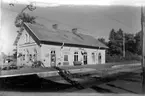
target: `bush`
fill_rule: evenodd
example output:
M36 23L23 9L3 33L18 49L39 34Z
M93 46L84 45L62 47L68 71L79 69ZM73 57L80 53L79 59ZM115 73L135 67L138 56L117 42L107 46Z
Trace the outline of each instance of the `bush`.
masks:
M42 61L36 61L32 64L32 68L45 67Z
M81 65L83 63L80 61L76 61L72 62L74 63L74 65L78 66L76 65Z
M134 54L130 52L126 52L126 54L125 59L123 56L119 55L112 55L112 56L108 54L106 54L106 61L107 63L112 62L122 62L135 61L141 61L141 56L140 56L136 54Z
M109 62L120 62L122 60L122 56L116 55L112 55L112 56L108 54L106 56L106 60L107 64Z
M136 54L134 54L130 52L126 52L126 56L125 56L124 60L130 60L141 61L141 56Z

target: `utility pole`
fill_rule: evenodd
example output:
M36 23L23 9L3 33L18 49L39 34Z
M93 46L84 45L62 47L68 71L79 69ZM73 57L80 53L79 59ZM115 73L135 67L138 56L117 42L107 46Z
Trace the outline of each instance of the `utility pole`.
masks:
M141 37L142 35L141 41L142 39L142 62L141 60L142 68L142 91L144 95L145 93L145 20L143 10L143 6L141 6L141 30L142 34Z
M123 57L125 57L125 35L123 31Z

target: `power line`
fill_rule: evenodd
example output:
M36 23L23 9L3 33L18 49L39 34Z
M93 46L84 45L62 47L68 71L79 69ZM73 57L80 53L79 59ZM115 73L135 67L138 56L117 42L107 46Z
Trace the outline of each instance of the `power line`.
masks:
M113 20L129 28L132 28L128 26L119 20L118 20L107 15L103 15L105 16L112 20Z
M5 9L12 12L18 13L18 12L8 8L0 7L3 9Z
M125 24L121 21L111 17L107 15L103 14L103 16L108 18L114 21L116 21L116 22L121 24L125 26L126 27L131 28L131 27ZM53 3L43 2L33 1L27 0L30 4L34 4L36 7L37 3L42 4L48 5L55 4ZM13 0L12 4L13 3L15 3L13 2L18 3L18 1L17 0ZM88 29L80 28L78 29L86 30ZM54 20L53 19L53 21L54 21ZM58 21L57 20L57 22L58 22ZM59 21L59 23L60 23L60 22ZM70 24L69 23L69 25L70 25ZM72 25L71 24L71 26L72 26ZM74 25L73 24L73 26L74 26Z
M81 27L76 27L75 25L63 23L56 20L52 20L51 18L51 20L41 16L36 16L36 18L39 18L49 21L47 22L56 23L69 27L74 28L74 27L79 29L82 30L87 31L85 30L89 31L87 29L79 28Z
M121 22L121 21L104 14L102 15L110 19L117 22L117 23L119 23L125 26L125 27L127 27L131 29L131 27L123 23L123 22ZM45 2L45 3L44 2L32 1L36 3L48 4L49 5L54 3L47 3ZM79 29L86 31L86 30L88 31L87 29L84 29L84 28L79 28L77 27ZM74 26L74 25L71 25L71 26ZM66 25L66 24L65 24ZM68 25L68 24L67 25ZM69 24L70 25L70 24Z
M109 19L114 21L125 26L126 27L131 29L131 27L125 24L119 20L118 20L107 15L103 14L102 16L109 18ZM42 18L50 22L56 22L60 24L66 25L69 27L75 27L75 26L70 24L66 24L59 22L55 20L50 20L43 17L41 17L39 16L39 18ZM33 1L29 1L29 3L35 3L37 6L37 3L47 4L51 4L53 3L49 3L39 2ZM88 31L88 29L83 29L85 28L76 27L79 29L83 31ZM9 10L13 12L16 12L16 11L6 8ZM94 17L93 15L92 17ZM15 0L15 1L16 1L17 0ZM19 12L17 12L17 13L18 13ZM96 16L95 15L95 17L96 17ZM70 26L68 26L68 25L69 25ZM37 16L37 17L38 17L38 16Z
M48 21L49 22L55 22L59 24L65 25L65 26L74 28L74 26L77 27L75 25L67 24L59 22L59 21L47 19L47 18L39 16L36 16L36 18L40 18ZM10 8L4 8L4 7L2 8L12 12L19 13L19 12L12 10L14 8L8 9ZM79 29L87 31L85 30L89 31L86 29L82 29L84 28L76 27ZM13 6L12 7L16 7L12 4ZM9 5L11 6L11 4ZM30 3L31 3L31 2L30 1ZM48 4L49 4L49 3L48 2Z

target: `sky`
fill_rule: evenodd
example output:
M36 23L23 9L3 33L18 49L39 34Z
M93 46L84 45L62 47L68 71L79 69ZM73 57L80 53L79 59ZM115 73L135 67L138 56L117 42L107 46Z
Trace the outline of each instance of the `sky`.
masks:
M64 3L57 0L55 0L51 3L39 3L40 1L34 4L38 7L33 11L26 10L25 12L29 13L30 15L37 16L36 21L37 21L42 24L43 24L49 28L52 26L50 25L57 23L59 27L59 28L63 29L70 30L73 28L77 28L80 33L88 34L95 37L96 38L100 38L102 37L108 40L108 37L111 30L113 27L116 31L120 28L126 33L131 33L135 34L135 33L140 31L141 30L140 21L140 7L138 6L133 6L129 5L130 4L134 4L133 2L137 1L136 0L132 0L132 2L128 3L128 4L128 6L126 2L125 5L120 5L118 4L122 4L124 0L120 1L120 3L119 3L114 0L110 4L109 0L105 1L109 3L103 3L102 1L98 0L97 1L101 3L98 5L94 5L97 3L92 1L91 0L92 4L90 4L87 2L80 2L83 0L79 0L81 5L79 5L79 3L68 2L64 0L61 1L65 1ZM14 26L14 22L15 18L20 11L28 4L30 0L20 0L24 2L18 2L13 6L9 6L9 3L16 1L17 0L11 0L11 2L2 2L2 15L1 22L0 45L2 45L2 47L0 47L0 51L7 53L5 54L12 53L13 48L15 48L13 45L15 39L17 35L17 31L18 29ZM136 5L140 4L142 0L138 0L140 1L140 3L135 3ZM23 3L25 2L23 1L29 1L27 2ZM64 4L59 4L62 3ZM112 4L114 5L109 5Z

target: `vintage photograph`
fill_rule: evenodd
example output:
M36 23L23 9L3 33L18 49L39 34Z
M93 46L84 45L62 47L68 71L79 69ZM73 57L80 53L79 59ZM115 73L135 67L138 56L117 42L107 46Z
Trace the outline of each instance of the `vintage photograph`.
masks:
M50 95L59 96L70 96L77 95L96 96L129 95L133 96L145 94L145 6L145 2L138 0L91 0L52 0L1 0L0 13L1 16L0 21L0 96L52 96Z

